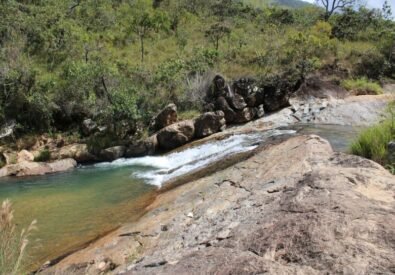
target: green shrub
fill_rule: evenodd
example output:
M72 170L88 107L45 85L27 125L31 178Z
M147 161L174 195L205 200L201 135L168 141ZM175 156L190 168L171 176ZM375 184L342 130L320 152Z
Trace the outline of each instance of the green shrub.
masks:
M45 149L41 151L40 152L38 156L34 158L34 161L39 162L45 162L49 161L51 157L51 152L47 149Z
M358 79L350 79L344 80L341 84L346 90L354 92L358 95L370 94L377 95L384 93L381 87L378 83L370 81L366 78L360 78Z
M387 158L387 148L388 144L394 137L394 123L390 119L377 125L369 128L360 133L359 137L356 141L352 143L351 148L351 153L357 155L370 159L381 164L386 164Z

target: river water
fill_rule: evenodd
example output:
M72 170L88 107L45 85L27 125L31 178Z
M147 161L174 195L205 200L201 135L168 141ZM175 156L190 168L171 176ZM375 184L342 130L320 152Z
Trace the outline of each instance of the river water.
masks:
M113 162L81 167L70 172L53 175L20 179L12 178L0 179L0 202L8 197L12 201L15 212L15 220L20 228L25 227L35 218L38 222L38 230L33 233L30 246L30 256L36 268L46 261L78 248L86 242L104 234L127 222L135 220L143 214L146 206L152 202L155 197L158 186L173 178L204 168L208 164L237 153L246 152L254 149L269 136L295 133L294 129L305 134L319 134L330 140L336 150L344 151L347 147L350 140L356 136L356 130L349 127L336 126L310 126L302 125L291 129L278 130L246 135L235 135L219 141L215 141L162 156L136 158L132 159L120 159Z

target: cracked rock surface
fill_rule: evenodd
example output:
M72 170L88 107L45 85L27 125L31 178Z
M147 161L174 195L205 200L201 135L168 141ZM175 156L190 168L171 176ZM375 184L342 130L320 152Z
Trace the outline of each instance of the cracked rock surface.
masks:
M316 136L300 136L276 140L261 147L255 155L226 169L161 194L138 222L123 227L88 247L68 257L55 266L43 272L49 274L100 274L97 264L105 260L114 264L110 274L329 274L391 274L395 272L395 177L378 164L362 158L334 152L328 142Z

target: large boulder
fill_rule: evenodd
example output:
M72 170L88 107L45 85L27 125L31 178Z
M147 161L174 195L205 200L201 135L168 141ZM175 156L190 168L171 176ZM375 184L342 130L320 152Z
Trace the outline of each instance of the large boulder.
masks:
M198 118L195 121L195 135L197 138L201 138L212 135L213 134L223 130L224 129L226 124L225 115L223 111L217 111L215 112L209 112L202 115Z
M236 114L234 110L230 107L227 101L224 97L220 97L216 99L215 106L216 110L220 110L224 112L225 116L226 122L229 123L233 122L236 116Z
M258 112L256 108L246 107L248 108L245 108L241 111L237 112L236 115L234 122L238 124L244 123L248 122L252 120L256 117L257 113Z
M125 153L125 157L139 157L143 156L152 155L157 151L158 147L158 142L157 137L158 136L154 135L146 139L134 142L128 146Z
M230 96L227 96L226 99L230 107L231 106L233 109L238 110L243 110L247 105L243 97L240 95L236 93Z
M100 153L101 158L105 159L103 160L112 161L121 158L125 155L126 149L126 147L124 146L116 146L105 149L103 149Z
M226 86L227 88L226 82L224 77L220 75L216 75L213 80L213 82L210 89L209 89L207 93L207 98L210 99L208 100L215 99L221 96L225 96L226 92Z
M263 102L264 108L266 112L272 112L277 111L283 108L290 106L288 93L286 90L282 90L274 86L265 86L264 89L263 98Z
M62 159L71 158L75 159L78 163L84 163L96 161L98 160L96 156L89 152L88 146L85 144L72 144L63 147L56 153L50 154L56 159Z
M24 150L20 151L17 155L17 160L18 164L19 162L28 161L34 161L35 158L33 154L30 152L26 150Z
M29 176L42 175L51 173L62 172L67 171L76 167L78 163L73 159L64 159L49 163L37 162L23 161L19 163L11 165L6 166L0 169L0 177L11 176L18 176L16 177Z
M233 83L233 88L234 92L246 98L255 91L256 93L257 87L253 84L256 82L252 79L245 78L241 78Z
M172 124L177 122L178 118L177 112L177 108L175 104L169 104L154 118L152 122L150 127L155 131L158 131Z
M168 150L174 149L185 144L189 142L193 139L195 133L194 122L195 121L189 120L183 121L169 126L165 128L158 132L157 137L160 148Z

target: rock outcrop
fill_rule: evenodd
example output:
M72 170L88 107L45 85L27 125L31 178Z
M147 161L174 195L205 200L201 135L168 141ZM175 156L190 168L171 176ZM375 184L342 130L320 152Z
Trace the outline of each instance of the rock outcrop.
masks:
M77 166L77 162L73 159L64 159L53 162L49 163L25 161L20 162L16 164L8 165L0 169L0 177L11 176L23 177L24 176L32 176L48 174L53 173L62 172L70 170Z
M154 135L144 140L141 140L134 142L128 146L125 153L125 157L131 158L132 157L139 157L143 156L152 155L158 150L158 142L157 137L158 136Z
M124 146L116 146L108 148L107 148L101 151L100 153L100 157L104 160L108 161L112 161L123 157L125 155L126 147Z
M62 147L59 151L52 154L50 155L55 159L62 159L71 158L75 159L78 163L85 163L99 160L96 156L89 152L88 146L85 144L73 144Z
M153 120L150 126L150 128L154 130L154 131L158 131L172 124L177 122L178 118L177 109L176 105L172 103L168 105L162 110L159 113Z
M194 123L195 131L195 137L200 138L206 137L218 132L223 131L226 126L225 116L224 112L220 111L216 111L218 112L208 112L202 115L195 120L195 125Z
M135 223L127 225L87 248L68 257L55 266L45 271L46 274L87 274L97 274L95 263L105 256L118 267L109 274L318 274L392 274L394 270L395 254L395 177L378 164L359 157L333 152L328 142L316 136L300 136L287 139L279 138L269 141L258 149L256 154L247 160L226 169L161 194L148 209L148 213Z
M157 137L158 143L160 148L167 150L171 150L186 144L193 140L195 132L194 121L192 120L188 120L186 121L182 121L171 125L161 130L157 133Z

